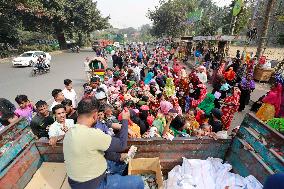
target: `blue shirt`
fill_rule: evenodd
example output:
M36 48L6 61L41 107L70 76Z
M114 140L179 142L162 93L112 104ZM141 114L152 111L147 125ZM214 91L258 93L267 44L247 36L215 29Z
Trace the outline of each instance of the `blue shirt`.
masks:
M97 121L96 125L95 123L95 128L98 129L99 129L105 133L105 134L109 134L109 129L106 124L100 121Z

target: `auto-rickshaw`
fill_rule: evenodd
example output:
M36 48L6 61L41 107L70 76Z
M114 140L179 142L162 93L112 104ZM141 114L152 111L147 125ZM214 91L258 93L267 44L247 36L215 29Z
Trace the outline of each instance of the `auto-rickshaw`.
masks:
M105 74L105 70L106 70L108 66L106 60L102 57L95 57L90 61L89 66L89 67L91 71L91 77L93 77L97 75L101 78L102 81L103 79Z

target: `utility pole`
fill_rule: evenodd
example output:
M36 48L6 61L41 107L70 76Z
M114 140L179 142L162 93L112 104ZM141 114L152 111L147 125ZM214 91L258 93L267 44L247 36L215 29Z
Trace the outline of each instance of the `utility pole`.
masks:
M265 13L263 26L263 30L261 32L260 39L259 39L257 51L256 55L259 59L260 57L261 56L262 56L264 45L265 47L265 43L267 40L267 36L269 23L271 15L272 9L276 1L277 0L268 0L266 7Z

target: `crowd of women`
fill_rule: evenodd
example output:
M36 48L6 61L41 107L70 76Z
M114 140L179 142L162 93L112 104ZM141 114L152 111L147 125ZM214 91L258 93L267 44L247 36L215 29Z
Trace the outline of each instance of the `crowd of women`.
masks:
M253 77L253 72L255 61L250 54L242 54L238 51L235 58L224 59L215 51L209 48L199 48L195 50L193 66L190 70L179 58L179 48L168 49L165 45L161 44L152 49L142 45L136 48L128 47L113 54L113 68L107 68L103 78L94 75L90 79L90 73L87 73L89 82L84 85L83 99L95 97L99 100L101 105L98 122L94 127L99 128L109 134L115 132L120 129L121 113L124 107L128 108L131 114L128 132L130 138L138 138L161 137L168 139L175 137L202 136L218 137L218 132L233 129L238 125L232 125L232 121L236 112L243 111L249 103L251 94L255 88ZM251 110L256 112L256 116L277 129L281 129L283 120L284 109L282 84L276 82L269 92L252 105ZM6 125L15 118L25 115L31 122L33 110L37 108L30 105L23 107L28 100L24 94L15 98L20 107L11 114L3 114L1 120L2 124ZM64 101L64 97L56 99L61 94L61 90L54 90L54 103L52 107ZM76 101L72 98L70 103L67 103L68 107L73 107L71 111L74 116ZM68 85L73 82L68 80L65 91L67 99ZM90 59L86 58L86 65L90 64ZM69 93L73 95L72 85ZM211 83L213 90L208 90Z
M113 55L113 69L108 68L102 82L100 80L98 76L90 79L90 82L84 85L85 91L84 98L88 98L94 96L101 101L102 122L105 122L108 128L116 130L116 125L120 119L120 113L124 107L130 108L131 115L130 119L129 134L129 138L137 138L162 137L168 139L172 139L173 137L202 136L216 136L217 133L223 130L233 129L232 122L235 113L239 111L243 111L249 103L251 93L255 88L255 84L253 78L253 72L255 61L250 54L242 54L238 51L235 58L231 59L224 59L215 52L210 49L204 48L197 49L194 54L195 58L194 67L189 71L187 67L179 58L179 48L167 49L165 45L160 44L151 50L141 44L138 48L127 47ZM263 105L258 111L256 115L265 122L268 118L263 119L261 116L272 117L277 117L280 112L281 99L277 95L282 94L282 88L280 84L269 92L263 100ZM207 85L212 84L213 90L209 92Z

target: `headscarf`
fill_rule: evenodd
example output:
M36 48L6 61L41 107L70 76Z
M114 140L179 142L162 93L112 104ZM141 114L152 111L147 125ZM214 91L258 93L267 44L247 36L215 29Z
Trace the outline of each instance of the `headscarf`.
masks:
M182 110L179 104L178 98L175 96L172 97L174 109L176 110L178 114L182 115Z
M166 84L165 89L164 89L167 96L168 97L174 96L175 94L175 87L173 78L167 78L166 80Z
M228 71L224 73L225 80L226 79L230 81L234 80L236 75L237 74L233 71L233 67L230 67Z
M241 85L241 89L244 90L248 90L255 89L255 83L253 79L252 78L249 82L246 77L243 77L243 78L240 85Z
M199 83L200 85L200 80L199 79L195 72L192 72L191 74L190 72L189 79L192 84L195 89Z
M129 89L137 82L133 81L129 81L128 85L127 83L127 88Z
M153 78L154 77L154 73L152 72L148 72L144 81L144 82L147 86Z
M202 66L200 66L199 65L198 70L202 70L202 72L206 73L206 67Z
M176 72L176 74L180 72L182 68L179 64L180 63L175 63L173 66L173 70L175 74Z
M266 97L264 97L263 101L264 103L268 103L274 106L275 108L275 115L278 115L280 109L281 103L282 87L282 86L279 82L276 87L272 88L269 93L268 93Z
M205 99L197 106L204 111L206 115L210 115L210 114L212 110L213 108L214 110L215 104L214 105L215 96L213 94L209 93L210 94L207 94Z
M164 115L168 114L169 110L173 108L173 106L170 102L166 101L161 101L160 103L160 107L161 113L165 114Z
M218 73L217 71L218 75L223 75L225 70L225 63L221 63L221 64L218 69Z

